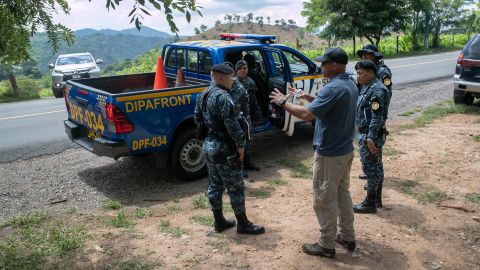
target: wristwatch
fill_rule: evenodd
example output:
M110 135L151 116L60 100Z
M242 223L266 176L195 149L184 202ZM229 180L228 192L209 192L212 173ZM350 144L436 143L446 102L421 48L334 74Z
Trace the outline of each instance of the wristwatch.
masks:
M279 100L278 105L282 107L286 104L287 100L284 98L283 98Z

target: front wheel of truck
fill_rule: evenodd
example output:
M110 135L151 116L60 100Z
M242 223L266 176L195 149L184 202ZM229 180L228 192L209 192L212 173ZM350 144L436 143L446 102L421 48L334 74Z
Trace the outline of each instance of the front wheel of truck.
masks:
M172 150L170 163L173 174L180 179L188 181L200 178L206 175L207 170L206 161L202 151L202 141L195 138L195 129L190 128L183 131L175 138Z

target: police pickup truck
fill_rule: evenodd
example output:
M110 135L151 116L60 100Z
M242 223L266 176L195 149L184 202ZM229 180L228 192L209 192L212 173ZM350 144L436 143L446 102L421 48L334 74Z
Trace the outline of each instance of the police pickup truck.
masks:
M155 73L148 73L70 80L65 87L64 96L69 117L64 122L66 132L71 140L97 155L110 157L117 159L123 156L140 155L154 153L163 165L167 166L169 172L181 179L189 180L204 176L206 172L206 162L202 154L201 142L195 138L195 127L193 116L197 96L210 85L210 70L212 65L228 61L234 64L241 59L245 59L249 66L249 74L258 86L257 98L264 118L255 125L255 133L277 128L283 130L288 136L293 134L295 122L300 121L279 107L269 105L268 95L276 87L285 93L288 83L314 96L323 84L323 77L316 64L298 51L285 45L275 44L275 36L240 34L221 34L219 40L209 40L178 42L164 46L162 53L168 85L166 89L153 89ZM175 87L175 79L178 69L184 69L185 86ZM293 95L289 98L296 103L303 102Z

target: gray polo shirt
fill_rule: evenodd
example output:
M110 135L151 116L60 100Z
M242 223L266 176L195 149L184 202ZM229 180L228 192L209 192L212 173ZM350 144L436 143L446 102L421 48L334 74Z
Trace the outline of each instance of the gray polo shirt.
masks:
M353 143L355 124L356 105L358 97L358 89L354 83L347 74L343 73L331 79L318 93L316 97L306 108L312 112L316 117L315 129L313 141L313 145L319 155L326 156L339 156L347 154L353 151Z

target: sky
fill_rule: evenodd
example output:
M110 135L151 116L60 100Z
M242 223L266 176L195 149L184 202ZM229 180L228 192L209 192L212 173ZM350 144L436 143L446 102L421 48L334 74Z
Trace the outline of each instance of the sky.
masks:
M223 20L225 14L231 14L235 13L244 16L248 13L253 13L254 17L259 16L263 16L265 25L267 22L266 17L271 17L271 25L277 19L294 20L298 26L305 26L305 18L301 17L302 1L296 0L262 0L200 0L196 3L203 7L203 17L196 15L192 17L190 25L186 20L184 15L178 12L174 14L174 19L180 31L179 35L193 35L195 26L199 28L202 23L210 28L214 26L216 20ZM129 24L130 19L128 17L134 2L133 0L124 0L120 2L120 6L113 10L108 11L105 6L107 0L73 0L69 0L70 11L70 15L66 15L62 13L52 14L55 22L60 23L74 30L86 28L101 29L109 29L120 30L135 27L133 24ZM148 12L153 16L146 16L142 24L157 30L170 33L170 29L163 13L157 10L152 7Z

